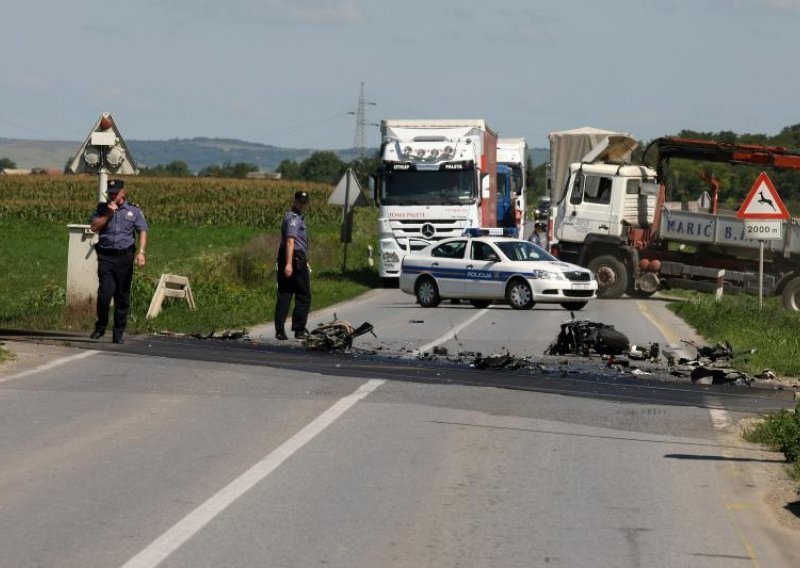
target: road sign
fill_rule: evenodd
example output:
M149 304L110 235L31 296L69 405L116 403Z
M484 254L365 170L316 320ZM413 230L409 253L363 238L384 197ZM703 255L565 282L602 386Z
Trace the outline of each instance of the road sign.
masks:
M363 191L352 169L348 169L338 183L334 191L329 198L328 203L332 205L340 205L349 208L357 206L364 206L369 204L369 200Z
M745 226L746 238L757 240L778 240L783 238L783 221L779 220L763 220L745 219Z
M745 199L743 204L737 213L737 217L744 219L771 220L785 220L791 218L789 213L766 172L762 172L759 176Z

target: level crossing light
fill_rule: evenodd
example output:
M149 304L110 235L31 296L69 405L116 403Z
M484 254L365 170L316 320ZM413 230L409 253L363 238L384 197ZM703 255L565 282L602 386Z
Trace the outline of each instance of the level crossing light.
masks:
M67 172L99 174L97 200L102 203L106 202L106 191L109 172L115 175L138 175L138 168L135 160L116 126L112 116L108 113L103 113L96 122L89 134L77 153L67 166Z

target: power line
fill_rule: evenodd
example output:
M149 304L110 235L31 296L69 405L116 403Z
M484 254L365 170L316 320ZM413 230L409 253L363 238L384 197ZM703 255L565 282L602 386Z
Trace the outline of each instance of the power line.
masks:
M376 106L377 102L365 101L364 96L364 82L360 82L360 91L357 109L355 112L347 112L351 115L355 115L356 119L354 142L353 146L358 152L359 156L363 157L365 153L365 125L377 126L377 123L367 123L365 117L365 105Z

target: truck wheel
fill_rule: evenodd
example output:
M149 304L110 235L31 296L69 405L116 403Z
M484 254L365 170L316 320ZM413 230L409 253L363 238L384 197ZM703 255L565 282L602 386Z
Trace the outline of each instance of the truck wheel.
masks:
M491 300L471 300L470 302L474 308L482 309L486 308L491 304Z
M513 309L522 310L527 310L532 308L535 302L534 302L530 285L524 280L518 278L511 281L507 287L506 292L506 299Z
M800 311L800 277L795 277L785 285L782 295L782 302L785 309L793 311Z
M587 304L587 302L564 302L560 304L564 309L571 311L578 311L584 308Z
M611 255L603 255L591 260L588 264L588 268L594 273L598 283L598 289L597 296L600 298L613 299L621 297L628 287L628 272L623 262Z
M421 306L426 308L435 307L440 303L440 298L437 285L434 279L429 276L423 276L417 280L416 287L416 297L418 302Z

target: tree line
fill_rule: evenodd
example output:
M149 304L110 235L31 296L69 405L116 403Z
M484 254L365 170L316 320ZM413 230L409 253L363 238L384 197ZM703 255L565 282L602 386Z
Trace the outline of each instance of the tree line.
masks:
M275 171L281 175L281 179L336 184L348 168L352 168L362 184L366 184L368 174L379 166L381 160L376 152L368 157L363 157L347 162L343 161L334 151L316 151L303 161L283 160ZM233 163L227 162L220 165L210 165L196 173L198 177L240 178L246 178L249 173L257 172L261 169L255 164L244 162ZM158 177L190 177L194 175L185 162L177 160L166 164L140 168L140 175Z

